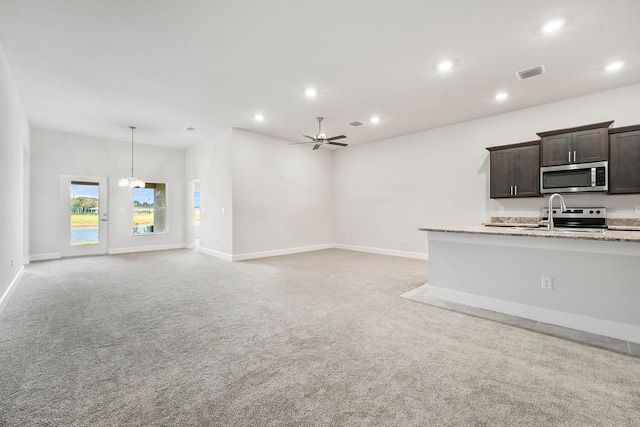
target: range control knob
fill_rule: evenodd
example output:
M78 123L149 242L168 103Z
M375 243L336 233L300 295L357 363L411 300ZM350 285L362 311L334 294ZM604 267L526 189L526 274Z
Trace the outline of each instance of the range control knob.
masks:
M590 210L589 213L592 214L595 212L592 210Z
M599 213L602 211L598 210L596 212L597 214L601 214Z

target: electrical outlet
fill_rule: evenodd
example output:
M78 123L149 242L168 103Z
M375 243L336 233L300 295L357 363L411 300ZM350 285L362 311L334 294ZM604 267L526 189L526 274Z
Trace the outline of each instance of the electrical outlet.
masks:
M640 206L635 206L635 212L636 214L640 214Z
M347 239L349 239L349 235L347 232L345 235L346 240Z
M544 275L541 279L541 288L544 289L548 290L552 290L553 288L552 278L550 277L544 277Z
M500 210L499 208L500 213L504 213L506 212L506 208L502 206L501 205Z
M392 239L392 243L396 243L397 241L396 237L393 237Z
M403 238L403 244L407 244L407 238Z
M15 266L14 265L14 258L11 258L11 267Z
M278 239L279 239L279 242L283 242L283 237L280 236Z

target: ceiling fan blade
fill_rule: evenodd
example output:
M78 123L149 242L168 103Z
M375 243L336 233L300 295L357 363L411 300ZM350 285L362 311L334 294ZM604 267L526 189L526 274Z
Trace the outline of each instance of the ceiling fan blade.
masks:
M345 135L337 135L339 136L335 136L333 137L327 138L327 141L331 141L333 140L347 138Z
M314 141L316 140L316 138L311 136L305 135L301 135L308 138Z
M289 143L288 145L305 144L314 143L314 141L304 141L302 142L297 142Z
M317 150L320 146L322 144L318 143L313 147L313 150Z
M348 144L344 143L333 142L330 141L326 143L328 144L342 146L348 146Z

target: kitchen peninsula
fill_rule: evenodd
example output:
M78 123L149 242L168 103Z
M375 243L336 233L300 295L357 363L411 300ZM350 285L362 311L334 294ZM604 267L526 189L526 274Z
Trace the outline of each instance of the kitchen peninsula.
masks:
M428 296L440 299L633 342L640 343L640 311L637 306L640 299L640 231L608 230L598 233L574 231L551 231L529 227L476 227L426 227L419 230L428 232L429 250L429 273ZM552 286L550 290L542 288L543 279Z

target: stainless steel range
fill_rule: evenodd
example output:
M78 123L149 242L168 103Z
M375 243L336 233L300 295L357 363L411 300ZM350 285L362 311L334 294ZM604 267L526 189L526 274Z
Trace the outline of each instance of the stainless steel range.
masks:
M576 208L568 208L565 212L558 208L553 208L552 212L555 228L568 230L583 231L595 230L602 231L607 228L606 219L606 208L602 207L580 207ZM548 220L549 214L549 208L545 207L542 211L543 221Z

